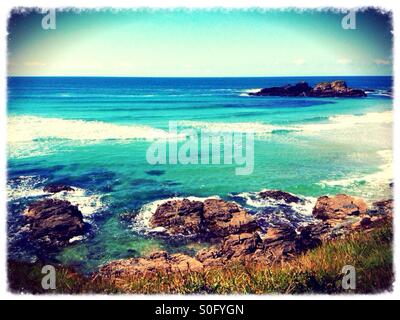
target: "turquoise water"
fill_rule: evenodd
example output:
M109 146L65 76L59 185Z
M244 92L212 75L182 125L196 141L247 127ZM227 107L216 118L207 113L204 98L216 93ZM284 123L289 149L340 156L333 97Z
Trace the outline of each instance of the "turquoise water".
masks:
M390 195L391 163L392 99L385 93L391 86L391 77L341 77L352 87L375 90L365 98L301 98L255 97L246 95L249 90L306 80L311 85L321 81L334 80L338 77L265 78L31 78L18 77L8 79L8 172L10 257L17 259L51 258L90 271L108 260L143 254L155 248L193 252L193 246L178 247L162 240L148 237L136 232L130 223L120 219L122 213L136 213L146 204L162 199L179 196L219 196L228 200L233 193L254 192L264 189L279 189L308 197L345 192L375 200ZM146 151L154 139L166 137L169 121L177 121L194 130L215 131L233 130L239 132L255 131L254 154L254 171L249 175L235 175L236 164L228 165L150 165L146 159ZM67 199L78 204L92 228L85 238L56 253L38 254L37 249L19 232L22 222L20 214L26 204L44 196L42 189L44 185L59 183L75 186L78 190Z

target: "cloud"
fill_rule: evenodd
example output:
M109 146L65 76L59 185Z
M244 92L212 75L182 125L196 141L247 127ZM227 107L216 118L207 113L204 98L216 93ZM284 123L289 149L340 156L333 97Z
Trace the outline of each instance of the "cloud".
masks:
M352 60L347 58L339 58L337 62L342 65L347 65L352 63Z
M375 59L374 62L375 64L380 65L389 65L391 63L390 60L386 59Z
M307 60L300 58L293 61L293 63L297 65L303 65L307 62L305 61Z
M31 67L41 67L46 66L46 63L39 61L27 61L23 63L24 66Z

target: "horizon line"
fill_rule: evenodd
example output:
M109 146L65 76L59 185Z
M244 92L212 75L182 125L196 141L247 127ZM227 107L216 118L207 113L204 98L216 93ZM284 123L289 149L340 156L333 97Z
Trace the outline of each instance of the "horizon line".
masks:
M388 75L284 75L252 76L135 76L101 75L7 75L7 79L12 77L16 78L20 77L21 78L25 77L38 78L50 77L69 78L79 77L86 78L274 78L297 77L393 77L393 73Z

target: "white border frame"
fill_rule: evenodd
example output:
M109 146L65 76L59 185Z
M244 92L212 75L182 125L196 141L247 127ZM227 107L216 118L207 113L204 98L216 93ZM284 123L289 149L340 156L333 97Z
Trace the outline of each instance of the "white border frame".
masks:
M250 300L279 300L283 299L296 300L316 299L331 300L352 299L361 300L400 299L399 268L400 255L398 250L400 237L397 227L400 222L398 206L400 194L397 190L397 186L400 181L399 177L400 167L395 165L399 160L400 140L400 125L396 122L400 121L400 112L397 105L400 98L398 74L400 76L400 66L396 58L395 52L399 52L399 38L396 34L400 27L400 2L391 0L320 0L316 1L308 0L275 0L271 1L261 0L193 0L189 1L181 0L132 0L128 1L120 0L8 0L0 2L1 25L0 30L1 34L0 51L2 62L0 66L0 88L1 114L0 143L1 147L0 154L0 199L3 199L0 222L0 269L0 299L49 300L63 299L72 300L96 299L103 300L117 300L142 299L153 300L157 299L164 300L233 300L237 299ZM65 295L57 294L47 295L13 294L8 291L7 286L6 257L6 237L7 233L6 222L7 217L5 183L6 185L6 151L7 95L6 88L7 66L7 26L8 16L11 9L18 6L25 7L41 7L45 8L60 7L99 8L105 7L126 8L144 7L149 8L270 8L286 8L290 7L318 9L323 8L331 8L346 9L372 6L392 11L395 34L394 35L393 67L394 85L393 117L394 137L393 143L394 193L395 203L394 226L394 263L396 280L393 292L371 295L329 295L325 294L307 295L286 295L282 294L268 295L102 295Z

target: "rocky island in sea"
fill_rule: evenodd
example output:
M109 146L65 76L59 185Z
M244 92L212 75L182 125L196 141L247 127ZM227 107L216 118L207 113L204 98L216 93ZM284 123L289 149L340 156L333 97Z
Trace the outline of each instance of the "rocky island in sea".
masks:
M290 85L290 84L278 87L272 87L264 88L256 92L250 92L249 95L254 96L271 96L294 97L354 97L366 97L367 95L364 90L360 89L354 89L348 87L346 82L342 80L337 80L330 82L322 82L317 84L313 87L309 86L307 82L302 81L294 85Z

